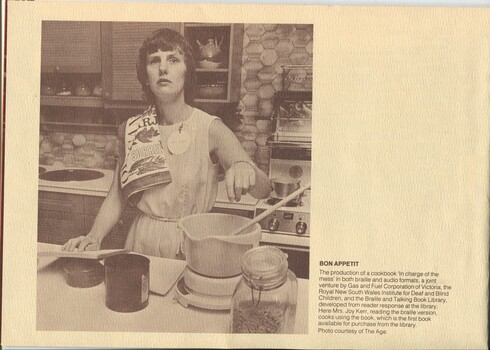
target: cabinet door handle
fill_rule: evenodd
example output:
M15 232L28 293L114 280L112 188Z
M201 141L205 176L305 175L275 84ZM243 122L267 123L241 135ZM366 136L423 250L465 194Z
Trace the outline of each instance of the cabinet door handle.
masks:
M124 221L121 219L122 220L118 220L117 224L120 226L124 225Z

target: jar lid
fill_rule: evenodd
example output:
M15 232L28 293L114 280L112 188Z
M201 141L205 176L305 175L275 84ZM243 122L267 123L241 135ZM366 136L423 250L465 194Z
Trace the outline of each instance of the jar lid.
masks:
M265 289L274 288L284 283L287 278L288 264L287 259L287 255L278 248L269 246L261 246L249 250L243 256L241 264L243 275L252 286L257 289Z

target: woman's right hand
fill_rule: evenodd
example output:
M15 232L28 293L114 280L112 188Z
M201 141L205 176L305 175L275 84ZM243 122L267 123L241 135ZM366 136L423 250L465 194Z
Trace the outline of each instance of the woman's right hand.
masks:
M89 250L91 251L100 249L100 245L99 241L88 235L86 236L80 236L69 240L62 246L62 250L65 251L73 251L77 250L81 252L82 251Z

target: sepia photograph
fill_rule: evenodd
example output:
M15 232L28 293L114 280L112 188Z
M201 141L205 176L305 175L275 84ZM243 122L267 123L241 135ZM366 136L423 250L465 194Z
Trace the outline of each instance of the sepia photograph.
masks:
M127 348L488 349L488 296L490 101L490 10L479 8L447 8L428 6L348 6L75 1L13 1L8 1L4 65L4 144L2 183L2 293L0 341L1 347Z
M36 324L37 331L91 331L207 333L308 333L309 258L312 131L313 24L202 23L73 21L42 21L41 43L39 139L38 252Z

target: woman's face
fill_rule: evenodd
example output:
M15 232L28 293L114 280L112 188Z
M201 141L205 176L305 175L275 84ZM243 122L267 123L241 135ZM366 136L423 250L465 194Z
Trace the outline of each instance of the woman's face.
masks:
M152 53L147 56L146 69L148 81L151 91L157 96L167 97L173 95L177 96L184 92L185 77L187 69L184 61L184 57L178 50L170 51L163 51L159 50L153 53Z

